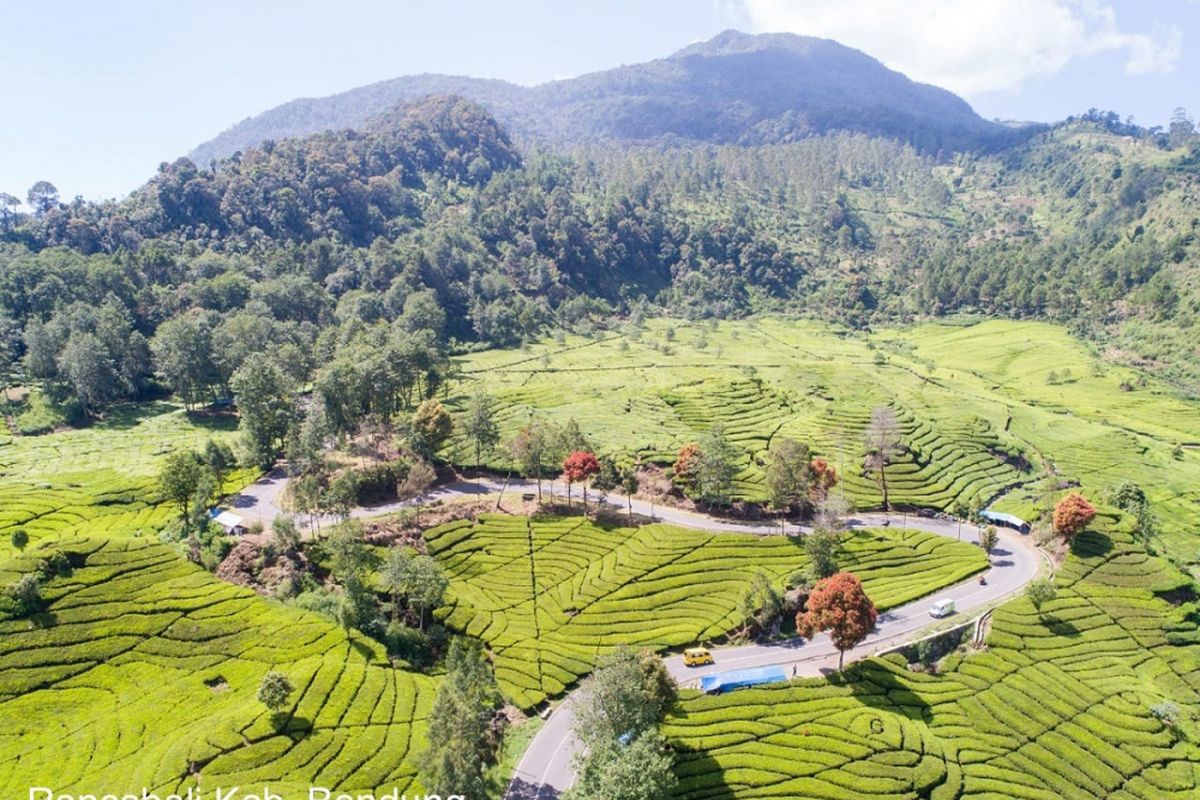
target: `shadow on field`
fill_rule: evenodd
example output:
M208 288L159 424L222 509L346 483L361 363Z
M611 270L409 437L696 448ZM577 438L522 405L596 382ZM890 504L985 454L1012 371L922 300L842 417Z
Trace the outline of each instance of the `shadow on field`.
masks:
M1113 547L1112 539L1104 533L1088 530L1076 536L1071 546L1072 553L1082 558L1101 556L1110 552Z
M131 429L147 419L175 411L177 407L163 401L150 401L152 402L119 405L108 409L100 426L106 429L121 430Z
M1045 616L1042 621L1043 626L1052 633L1058 636L1071 637L1075 637L1080 635L1079 629L1069 621L1061 619L1055 616Z
M58 617L53 611L47 610L43 610L30 615L28 619L34 627L43 629L53 627L58 624Z
M272 726L277 732L285 734L298 741L306 737L312 732L313 726L312 721L305 717L296 715L290 716L284 712L278 712L272 715Z

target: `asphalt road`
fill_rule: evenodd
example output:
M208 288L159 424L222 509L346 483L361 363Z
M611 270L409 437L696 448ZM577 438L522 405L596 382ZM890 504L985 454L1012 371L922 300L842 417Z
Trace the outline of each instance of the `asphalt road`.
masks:
M946 625L968 620L977 612L1021 590L1039 572L1042 560L1030 538L1008 529L999 529L999 545L994 551L984 586L975 577L926 597L880 614L875 632L845 656L847 664L920 638L936 625ZM506 800L553 800L572 785L575 779L574 760L579 747L572 733L572 699L570 695L556 707L523 756L506 793ZM698 686L701 676L729 670L778 665L796 676L819 676L836 670L839 655L825 633L811 639L713 649L715 664L697 668L685 667L681 655L664 659L669 672L683 686ZM609 493L607 504L620 510L630 507L636 515L680 526L710 531L778 535L781 531L779 524L738 523ZM278 500L287 482L285 471L277 469L231 498L229 505L247 520L268 523L283 512ZM850 527L880 527L884 525L912 528L966 541L978 542L978 527L953 520L896 514L868 513L853 516ZM506 484L489 478L476 481L460 481L440 486L424 498L425 503L438 498L504 493L503 497L537 492L536 482L519 480ZM388 513L412 505L411 501L355 508L350 516L359 518ZM934 620L927 614L931 602L942 598L954 599L957 613L943 620ZM553 496L566 496L566 484L543 480L542 491ZM808 531L807 527L788 525L787 532ZM577 503L582 495L577 488L573 493Z
M862 644L846 653L846 663L864 658L920 638L932 627L967 621L974 613L1019 591L1038 574L1042 560L1030 538L1014 531L1002 530L983 586L976 576L924 598L880 614L876 629ZM575 780L574 757L579 748L572 735L572 696L568 696L552 713L519 762L505 800L551 800L560 796ZM781 665L789 675L816 676L827 674L837 669L838 654L826 633L809 640L796 639L778 643L713 649L715 664L696 668L685 667L681 655L664 659L669 672L683 687L697 686L702 676L729 670ZM904 526L977 543L978 528L950 520L873 513L856 515L851 522L852 527ZM679 525L710 530L750 533L779 533L779 526L740 525L681 510L656 508L654 518ZM955 599L956 614L936 621L927 612L932 601L944 598ZM634 512L649 516L649 504L634 500ZM614 505L624 504L624 498L609 498Z

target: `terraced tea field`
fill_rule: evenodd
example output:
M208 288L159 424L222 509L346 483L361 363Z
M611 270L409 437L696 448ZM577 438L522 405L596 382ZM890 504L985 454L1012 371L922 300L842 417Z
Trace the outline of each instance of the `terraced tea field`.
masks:
M711 697L689 691L664 728L676 746L680 798L931 798L1027 798L1031 800L1111 798L1193 798L1200 792L1200 754L1193 743L1178 737L1151 713L1151 707L1167 701L1192 710L1200 700L1200 640L1191 604L1176 608L1155 594L1191 584L1187 578L1163 561L1148 557L1123 526L1101 516L1097 529L1084 534L1057 578L1058 596L1038 613L1026 599L1012 601L996 612L987 651L949 658L940 675L913 673L899 657L868 660L852 667L843 679L805 681ZM1185 719L1183 726L1194 737L1195 723Z
M307 797L310 784L364 792L390 786L415 791L411 754L420 744L423 722L435 693L435 680L392 668L381 646L312 614L274 604L190 565L169 548L134 539L58 541L75 565L71 575L50 581L43 590L49 609L35 619L0 622L0 798L26 797L31 784L68 792L152 789L163 794L196 786L209 798L214 786L269 786L288 800ZM271 668L285 673L297 688L278 731L255 695L262 676ZM32 555L5 565L0 580L5 585L33 565Z
M451 579L449 605L441 613L447 626L483 639L493 651L497 677L508 698L525 709L561 692L591 670L598 656L621 644L664 649L718 638L740 624L736 605L755 574L762 570L777 584L808 563L797 539L710 533L657 524L637 528L603 527L577 518L536 519L485 514L475 523L461 520L426 532L429 551L444 565ZM839 564L861 576L868 593L881 609L896 606L963 579L986 566L980 549L926 532L890 530L857 531L844 537Z
M235 424L232 420L193 422L178 407L158 403L114 409L105 421L88 428L33 436L0 436L0 561L13 554L9 533L20 526L28 532L31 545L64 537L154 535L174 513L161 503L155 479L163 457L177 449L200 448L211 438L233 440ZM229 488L249 482L251 473L230 476Z
M1037 489L1048 470L1061 482L1077 481L1092 495L1128 479L1143 485L1164 522L1163 538L1179 558L1200 559L1194 536L1200 527L1200 404L1180 400L1139 373L1102 362L1061 328L1046 324L991 321L970 326L930 325L860 334L812 322L760 319L712 325L659 320L637 334L606 334L596 340L572 337L519 350L482 352L464 357L456 402L461 403L478 384L498 398L501 428L506 439L534 415L562 423L573 416L599 451L630 461L638 458L670 463L679 447L720 423L740 452L737 494L752 501L764 499L763 470L770 442L780 435L802 440L841 469L850 498L860 507L878 507L882 498L874 476L864 470L864 433L873 407L890 403L900 420L906 450L886 469L893 504L950 509L959 501L997 502L998 508L1031 516L1049 500ZM466 463L470 449L457 439L444 452ZM506 471L511 465L499 450L490 465Z

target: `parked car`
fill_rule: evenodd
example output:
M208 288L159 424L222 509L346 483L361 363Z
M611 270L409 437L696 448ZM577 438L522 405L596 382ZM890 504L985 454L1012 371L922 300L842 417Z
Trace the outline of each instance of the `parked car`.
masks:
M712 654L707 648L697 647L684 650L684 664L689 667L713 664L714 660Z
M929 612L932 617L939 618L950 616L955 613L955 601L952 599L941 599L934 602L930 608Z

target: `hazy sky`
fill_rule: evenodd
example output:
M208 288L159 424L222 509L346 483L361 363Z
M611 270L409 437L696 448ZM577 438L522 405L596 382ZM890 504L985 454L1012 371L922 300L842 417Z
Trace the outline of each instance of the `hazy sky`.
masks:
M540 0L340 0L334 3L305 0L60 0L52 3L7 3L0 15L0 68L5 124L0 125L0 190L20 195L38 178L54 181L65 198L80 194L90 199L122 195L146 180L158 166L246 117L298 96L321 96L370 82L418 72L441 72L500 78L529 84L659 57L728 28L757 32L783 30L832 38L864 50L895 69L961 93L982 116L1050 121L1094 106L1133 116L1142 124L1165 123L1176 105L1200 111L1200 3L1195 0L722 0L609 0L589 3Z

